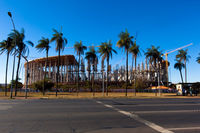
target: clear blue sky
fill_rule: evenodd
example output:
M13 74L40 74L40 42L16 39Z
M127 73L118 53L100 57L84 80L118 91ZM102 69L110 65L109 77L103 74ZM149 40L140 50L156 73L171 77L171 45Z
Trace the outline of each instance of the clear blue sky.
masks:
M142 50L145 50L152 45L159 46L163 51L172 50L187 44L192 43L195 45L188 47L191 58L188 65L188 81L191 82L200 81L200 70L199 72L200 65L196 63L196 58L200 52L200 1L196 0L137 0L139 1L131 0L52 0L0 0L0 41L6 38L12 29L12 24L7 14L8 10L12 12L15 23L18 30L25 28L26 40L32 40L36 45L41 36L52 38L52 27L59 30L62 25L64 35L68 40L69 42L67 47L72 47L76 41L82 40L85 45L100 45L101 42L111 40L119 55L114 55L111 64L115 65L117 63L125 64L125 60L123 60L124 54L121 49L116 47L116 43L118 39L118 34L123 30L128 29L131 35L135 35L136 31L138 32L137 40ZM180 82L180 77L179 72L173 68L175 56L178 53L176 52L169 55L169 60L172 64L169 68L170 72L170 81L175 82ZM4 78L6 58L5 54L0 56L1 63L0 68L1 72L0 83L4 83ZM40 57L44 57L46 53L38 53L34 48L30 48L30 59ZM51 43L52 47L50 50L50 56L58 55L55 51L55 44ZM73 49L67 49L61 54L75 54ZM11 80L11 69L12 63L10 60L9 67L9 72L8 79ZM140 63L144 60L143 51L137 62ZM19 75L23 78L24 70L22 69Z

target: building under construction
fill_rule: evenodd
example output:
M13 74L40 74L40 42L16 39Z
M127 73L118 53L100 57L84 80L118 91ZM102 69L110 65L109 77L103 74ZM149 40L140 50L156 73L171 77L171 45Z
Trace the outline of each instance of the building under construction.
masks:
M41 58L32 60L28 62L28 70L29 76L28 81L28 85L30 85L33 83L44 79L45 69L45 62L47 68L46 71L46 77L54 82L56 82L57 67L58 61L58 56L50 56L52 57L48 57L48 61L45 59L47 58ZM61 56L60 57L60 67L59 72L60 70L59 81L62 82L71 82L75 81L77 68L77 62L74 56L72 55L63 55ZM27 73L27 64L26 62L24 66L25 68L25 81L26 83ZM46 60L47 62L46 64Z
M64 56L60 56L60 61L59 78L59 82L62 83L75 83L77 79L77 77L79 77L80 81L84 81L89 80L93 75L95 81L99 81L106 80L106 72L97 69L97 63L94 64L93 69L91 64L91 66L84 67L86 66L83 57L81 60L79 76L77 74L78 63L73 55L62 55ZM29 65L28 69L29 68L28 72L29 74L28 85L32 85L31 84L44 79L45 69L45 62L47 67L46 72L46 77L52 81L52 82L56 82L57 66L58 60L58 56L52 56L48 58L48 62L46 64L46 58L41 58L29 61L28 65ZM163 61L155 67L160 69L159 70L154 68L151 63L146 60L145 59L145 63L138 64L137 68L136 69L131 67L129 67L129 80L132 81L134 80L134 76L143 80L156 83L157 82L158 70L159 72L160 82L162 83L166 83L168 82L168 78L165 61ZM108 80L117 82L126 81L126 73L125 66L120 66L120 64L119 64L115 67L109 66L109 75ZM25 80L26 82L27 74L27 65L25 62ZM101 75L103 74L104 76Z

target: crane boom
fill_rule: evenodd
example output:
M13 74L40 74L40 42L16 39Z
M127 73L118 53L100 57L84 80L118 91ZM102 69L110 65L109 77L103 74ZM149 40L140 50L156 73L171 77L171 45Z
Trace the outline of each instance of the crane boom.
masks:
M169 54L181 49L185 48L194 44L192 43L189 44L176 49L169 52L164 53L166 54Z
M73 49L75 47L66 47L66 49ZM96 46L85 46L88 47L100 47L100 45Z
M163 55L165 55L166 66L166 70L167 82L167 87L168 85L168 54L169 54L182 49L190 46L194 44L193 43L189 43L191 44L188 44L179 48L176 49L169 52L167 52Z

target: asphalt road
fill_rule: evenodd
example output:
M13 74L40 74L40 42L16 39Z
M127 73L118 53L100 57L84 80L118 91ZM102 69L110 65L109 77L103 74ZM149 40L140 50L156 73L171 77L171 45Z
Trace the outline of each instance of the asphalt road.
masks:
M200 99L70 99L48 100L0 100L0 133L155 133L159 132L172 133L185 133L200 132Z

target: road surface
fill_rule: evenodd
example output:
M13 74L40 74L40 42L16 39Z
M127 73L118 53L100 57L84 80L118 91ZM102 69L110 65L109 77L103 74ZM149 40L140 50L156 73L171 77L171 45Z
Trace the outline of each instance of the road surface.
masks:
M169 133L187 133L200 132L200 99L126 99L119 99L56 99L24 100L0 100L0 133L156 133L160 132Z

